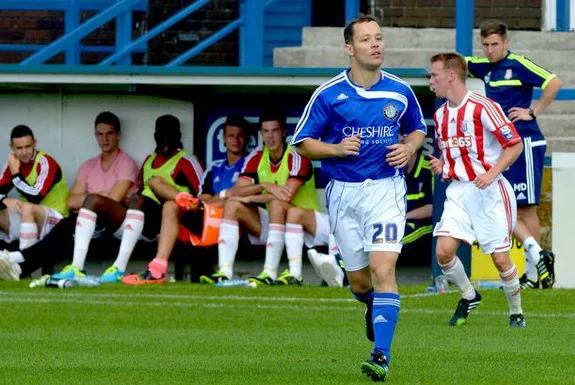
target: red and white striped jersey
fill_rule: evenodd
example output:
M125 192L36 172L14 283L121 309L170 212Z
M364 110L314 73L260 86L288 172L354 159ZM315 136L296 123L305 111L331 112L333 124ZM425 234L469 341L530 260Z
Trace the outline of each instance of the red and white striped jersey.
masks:
M469 92L458 107L449 107L447 101L434 113L436 144L440 150L444 163L442 178L447 180L474 181L477 175L485 174L497 161L505 148L522 141L514 125L506 116L498 103L476 93Z

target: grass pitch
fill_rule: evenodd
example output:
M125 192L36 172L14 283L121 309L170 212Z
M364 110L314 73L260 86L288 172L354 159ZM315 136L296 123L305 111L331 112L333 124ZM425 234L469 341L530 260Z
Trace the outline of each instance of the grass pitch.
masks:
M128 287L120 284L93 288L53 289L41 288L29 289L26 281L19 283L0 282L0 384L370 384L370 380L361 374L360 365L369 355L372 346L365 338L363 324L363 306L352 300L348 290L321 287L247 288L219 288L181 283L143 287ZM575 290L523 291L523 303L527 319L527 329L509 329L506 300L500 290L483 290L484 303L470 316L467 326L456 328L446 326L459 298L458 294L423 295L424 286L401 288L402 306L394 342L388 384L575 384Z

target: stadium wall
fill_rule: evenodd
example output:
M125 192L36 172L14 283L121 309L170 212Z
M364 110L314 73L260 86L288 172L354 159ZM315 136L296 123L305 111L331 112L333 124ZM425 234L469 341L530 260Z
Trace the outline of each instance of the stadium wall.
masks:
M455 28L455 8L456 0L375 0L375 15L381 18L384 26L389 27L445 28ZM478 27L482 20L502 17L502 15L512 15L512 17L505 16L505 21L510 29L533 30L542 30L543 0L475 0L474 16L475 20L474 27Z

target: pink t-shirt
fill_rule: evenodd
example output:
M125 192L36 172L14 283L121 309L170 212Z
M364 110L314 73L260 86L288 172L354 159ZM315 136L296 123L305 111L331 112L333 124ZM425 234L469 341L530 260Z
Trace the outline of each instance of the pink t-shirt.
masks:
M120 150L112 164L107 171L103 171L101 163L101 154L84 162L81 166L77 175L77 179L87 184L87 193L95 193L104 191L109 192L119 180L128 180L135 184L138 173L138 168L134 160L124 151ZM133 188L128 191L127 196L133 193Z

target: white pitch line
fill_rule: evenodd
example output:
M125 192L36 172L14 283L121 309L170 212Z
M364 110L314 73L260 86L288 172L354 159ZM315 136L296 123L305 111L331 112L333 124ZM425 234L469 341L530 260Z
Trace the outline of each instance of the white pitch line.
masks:
M79 304L117 306L158 307L167 307L171 306L178 307L201 308L271 309L303 311L340 311L358 312L356 307L331 306L319 305L317 306L258 304L221 303L189 302L170 302L152 301L142 302L138 301L96 300L85 298L79 298L76 292L63 296L53 296L53 298L39 298L35 295L10 297L8 296L0 297L0 303L14 303ZM410 314L451 314L451 309L436 309L404 307L400 312ZM575 313L527 313L527 318L575 318ZM479 309L474 311L474 317L479 316L488 315L503 316L508 315L508 311L484 311ZM255 297L245 297L237 296L237 298L227 297L211 297L215 300L220 300L237 301ZM206 301L207 297L195 296L189 299L202 299ZM93 298L97 295L89 295Z
M81 297L128 298L145 298L155 299L159 298L170 299L211 300L252 301L287 302L313 302L336 303L358 303L354 298L332 298L310 297L290 297L258 296L224 295L219 296L209 295L175 294L153 293L112 293L90 292L86 291L80 292L61 291L57 290L49 291L45 291L41 290L28 292L0 291L0 296L19 296L35 298L40 297L62 297L66 296L75 297ZM416 294L402 295L401 298L426 298L437 294L418 293ZM246 288L245 290L251 290Z
M265 304L213 303L183 302L168 302L148 301L144 302L136 301L126 301L122 300L116 301L112 300L90 300L75 298L55 298L51 299L45 298L15 298L1 297L0 303L32 303L55 304L81 304L96 305L117 306L126 307L130 306L139 307L171 307L206 308L225 308L248 309L274 309L298 311L296 310L307 311L311 310L318 311L356 311L358 310L350 307L336 306L320 306L280 305Z

